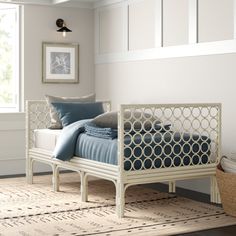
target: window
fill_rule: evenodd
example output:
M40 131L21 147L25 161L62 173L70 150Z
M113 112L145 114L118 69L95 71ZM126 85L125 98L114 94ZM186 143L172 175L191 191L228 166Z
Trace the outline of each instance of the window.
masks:
M19 7L14 4L4 4L0 3L0 112L15 112L19 111Z

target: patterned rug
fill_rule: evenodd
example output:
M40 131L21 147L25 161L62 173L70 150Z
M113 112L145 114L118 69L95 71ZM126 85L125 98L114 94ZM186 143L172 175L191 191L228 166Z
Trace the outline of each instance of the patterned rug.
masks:
M115 212L115 189L113 184L108 181L99 180L89 182L89 202L85 203L80 203L79 182L79 177L77 173L61 174L61 179L60 192L52 192L50 176L42 176L34 177L34 185L26 185L25 178L3 179L0 180L0 236L9 236L14 235L32 236L47 235L58 236L101 235L111 236L116 235L149 235L173 235L236 224L236 218L231 217L226 215L220 207L213 205L198 202L188 199L165 193L161 193L151 189L138 186L128 188L126 195L125 218L121 219L117 218Z

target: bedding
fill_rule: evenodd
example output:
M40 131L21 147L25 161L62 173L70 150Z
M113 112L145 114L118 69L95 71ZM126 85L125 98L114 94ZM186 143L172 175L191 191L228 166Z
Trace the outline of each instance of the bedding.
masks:
M148 113L142 113L137 111L132 114L130 111L126 111L128 112L124 112L124 116L129 122L124 123L124 129L130 129L130 123L132 123L134 127L132 127L136 130L138 130L142 128L146 130L151 130L154 122L155 127L156 126L162 122L152 115ZM118 129L118 112L114 111L110 112L107 112L95 117L92 122L98 126L103 128L107 128ZM133 122L136 120L133 118L137 118L140 122ZM141 122L143 123L143 127L140 126L142 126ZM144 123L142 122L145 121Z
M85 102L83 103L90 102L95 102L95 94L90 94L85 96L79 97L62 97L47 95L45 95L46 101L49 107L49 112L51 123L49 127L51 129L61 129L62 127L62 125L59 117L58 114L55 109L52 105L52 103L59 103L61 102L66 103Z
M75 151L74 155L82 158L101 162L114 165L117 165L117 139L104 139L88 135L85 133L83 133L78 136L78 138L76 142Z
M153 147L156 145L155 152L154 156L150 149L146 149L145 155L139 152L139 150L134 148L133 142L129 147L127 146L124 150L124 154L125 158L124 167L125 170L138 170L143 169L141 159L145 164L144 169L158 168L162 168L162 161L167 167L176 166L191 165L204 164L208 163L209 159L210 151L210 140L204 136L196 142L191 141L189 142L184 141L192 135L185 133L186 134L174 133L170 133L167 135L160 134L156 140L159 144L158 146L153 142L151 137L146 137L144 142L150 142L150 146ZM84 133L79 135L76 143L74 155L83 158L106 163L116 165L118 164L117 155L117 139L110 140L108 139L103 139L87 135L88 134ZM170 144L165 150L166 153L162 153L162 148L165 147L165 142L173 137L180 138L179 146L172 142ZM142 146L147 145L138 137L134 137L134 142L138 143ZM125 143L130 143L130 138L125 138ZM136 158L130 152L130 146L135 154ZM174 148L174 152L171 152L170 148ZM193 150L189 151L192 144ZM157 154L160 158L155 158ZM195 135L195 139L198 136L198 135ZM191 158L193 159L191 163ZM172 160L174 161L172 165Z
M62 131L61 129L35 129L34 132L34 147L36 148L45 149L49 151L53 151L54 150L58 139Z
M158 120L152 115L148 113L134 112L132 117L131 112L125 112L124 115L128 120L126 121L124 125L124 129L128 132L134 133L134 131L138 131L141 133L150 132L154 132L158 131L163 132L170 130L171 124L164 124L159 120ZM118 113L114 111L110 112L107 112L97 116L92 120L92 123L99 127L104 128L109 128L115 130L119 129L118 128L118 121L117 116L118 118ZM139 120L134 122L134 120L133 116L138 118Z
M74 122L85 119L90 119L95 117L103 113L104 113L103 104L102 102L95 102L93 103L52 103L53 106L57 112L60 118L63 127L64 127Z
M124 166L125 170L140 169L161 168L164 162L165 167L188 165L206 164L209 160L208 158L210 154L210 146L211 142L209 138L195 134L167 131L165 132L158 132L143 136L138 134L125 136L124 143L125 143L124 154L125 157L124 162ZM69 160L74 156L79 156L79 157L93 160L103 162L110 164L117 165L117 139L103 139L98 137L94 137L85 133L85 126L91 123L91 119L81 120L69 125L63 129L57 143L52 157L62 160ZM144 154L141 150L146 146ZM144 166L142 166L142 162L145 162Z
M79 135L85 131L84 125L89 122L90 122L90 119L86 119L88 120L81 120L73 123L65 127L62 131L60 137L59 137L54 150L53 153L53 158L56 158L61 160L66 161L70 160L74 155L74 153L76 141Z
M236 161L234 159L223 156L220 162L221 166L226 173L234 173L235 175L236 171Z
M92 136L100 138L108 139L112 139L117 138L117 129L109 128L102 128L98 126L92 122L90 122L85 124L85 130L86 134Z

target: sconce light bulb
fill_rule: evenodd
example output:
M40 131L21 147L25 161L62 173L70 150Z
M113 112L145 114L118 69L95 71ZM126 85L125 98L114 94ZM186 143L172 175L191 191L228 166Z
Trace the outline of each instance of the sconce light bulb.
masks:
M62 37L66 37L66 31L63 31L62 35L64 36Z

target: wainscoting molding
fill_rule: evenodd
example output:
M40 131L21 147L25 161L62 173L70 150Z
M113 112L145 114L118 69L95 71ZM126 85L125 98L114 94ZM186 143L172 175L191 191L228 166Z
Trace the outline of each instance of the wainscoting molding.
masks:
M1 139L0 146L0 176L6 175L19 174L25 173L25 113L0 113L0 141Z
M149 1L147 0L119 0L107 1L105 0L96 4L95 5L95 64L122 62L145 60L149 60L165 58L185 57L194 56L207 55L231 53L236 53L236 0L233 0L234 8L234 34L231 39L211 42L203 42L199 43L199 28L198 24L199 10L199 0L189 0L188 7L188 44L163 47L163 0L155 0L155 9L156 13L155 26L155 48L150 48L139 50L135 50L131 51L129 45L129 6L136 2ZM100 41L101 37L100 26L100 13L105 9L113 8L118 5L123 7L126 14L123 15L124 19L123 30L124 34L122 45L123 50L118 52L108 53L102 53L100 49Z
M5 157L4 156L0 158L0 176L9 176L21 174L25 174L25 157L11 157L13 158ZM47 166L42 164L36 163L34 166L35 171L36 173L43 172L50 172L51 170L52 169Z
M9 131L20 130L24 131L25 129L25 113L21 113L20 112L16 113L1 113L0 116L0 134L1 136L1 131Z
M125 52L108 54L102 54L96 55L95 62L97 64L124 62L132 61L149 60L168 58L184 57L195 56L212 55L217 54L236 53L236 40L225 40L223 41L210 42L204 43L194 44L174 46L162 48L157 48L133 51L129 51Z

